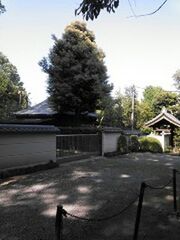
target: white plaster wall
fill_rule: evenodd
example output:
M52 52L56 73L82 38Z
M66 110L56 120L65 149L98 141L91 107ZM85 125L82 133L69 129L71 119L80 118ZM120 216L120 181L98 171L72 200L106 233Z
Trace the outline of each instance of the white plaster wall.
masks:
M103 154L109 152L113 152L117 151L117 145L118 139L121 134L122 133L104 132L102 135L102 155L105 155Z
M48 162L51 160L55 161L56 159L56 135L54 134L1 134L0 137L0 169L15 167L26 165L35 164L44 162Z

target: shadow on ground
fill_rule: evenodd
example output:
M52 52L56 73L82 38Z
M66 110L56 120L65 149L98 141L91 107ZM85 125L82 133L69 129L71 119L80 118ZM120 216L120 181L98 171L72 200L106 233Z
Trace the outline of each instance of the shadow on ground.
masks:
M81 217L92 218L101 218L115 214L129 204L138 195L141 182L145 181L151 185L158 186L166 184L172 176L172 168L176 168L180 170L180 162L179 157L161 154L137 153L111 158L98 158L72 163L62 165L57 169L50 170L23 176L15 177L0 183L0 240L48 240L55 239L54 232L56 206L60 204L69 212ZM175 240L179 238L180 233L179 222L173 214L172 183L163 190L154 190L146 189L139 235L139 239L171 239ZM97 222L85 222L69 217L64 220L64 239L69 240L83 239L90 240L104 240L109 239L113 240L124 239L131 240L133 235L137 204L137 200L127 211L120 215L107 221ZM180 184L180 174L176 182Z

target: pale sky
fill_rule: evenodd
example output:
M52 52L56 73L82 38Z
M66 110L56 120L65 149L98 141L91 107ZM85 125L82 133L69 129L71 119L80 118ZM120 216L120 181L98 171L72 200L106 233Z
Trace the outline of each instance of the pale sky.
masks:
M165 6L155 15L138 18L128 18L132 13L128 4L128 0L120 0L121 3L115 14L102 13L97 20L87 22L87 27L94 32L98 46L103 49L106 55L105 61L108 71L109 81L114 84L113 94L121 88L122 92L124 88L133 84L139 87L143 88L149 85L160 86L167 90L174 90L172 77L176 70L180 68L180 0L169 0ZM65 27L74 20L84 20L81 16L75 18L74 11L78 6L81 0L14 0L2 0L2 3L6 5L7 13L0 15L0 50L16 67L26 90L30 93L30 99L33 104L40 102L47 98L46 87L47 75L42 72L38 64L42 57L47 56L50 49L53 45L51 34L61 37ZM161 4L164 0L131 0L134 10L138 14L146 13L152 11ZM138 88L139 94L143 90Z

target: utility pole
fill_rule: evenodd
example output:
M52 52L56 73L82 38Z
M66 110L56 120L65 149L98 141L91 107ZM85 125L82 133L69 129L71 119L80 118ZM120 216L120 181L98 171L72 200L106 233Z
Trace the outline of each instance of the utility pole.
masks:
M132 91L132 105L131 120L131 129L134 130L134 116L135 102L135 87L133 84Z
M22 91L20 90L18 91L19 99L19 103L18 101L19 106L19 108L22 100Z

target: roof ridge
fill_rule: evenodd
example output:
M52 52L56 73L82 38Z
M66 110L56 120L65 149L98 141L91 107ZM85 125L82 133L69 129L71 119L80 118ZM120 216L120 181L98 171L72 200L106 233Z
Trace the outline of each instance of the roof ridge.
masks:
M166 108L163 108L160 114L157 115L157 116L145 123L145 125L150 127L151 126L160 121L163 119L164 119L179 127L180 127L180 120L174 116L174 115L167 112Z

